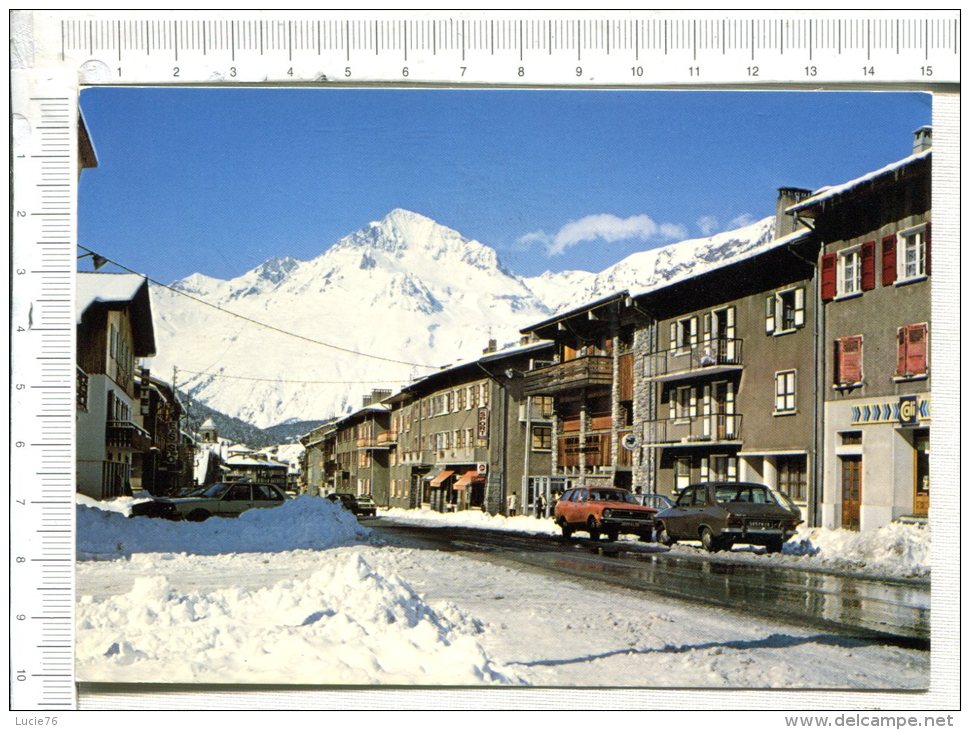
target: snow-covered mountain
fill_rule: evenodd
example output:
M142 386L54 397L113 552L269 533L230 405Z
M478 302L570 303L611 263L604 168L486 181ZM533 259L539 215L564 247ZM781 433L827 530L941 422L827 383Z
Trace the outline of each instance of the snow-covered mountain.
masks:
M225 309L309 338L302 340L241 320L162 287L152 286L158 355L151 366L164 378L177 366L178 386L210 406L263 428L288 421L318 419L359 408L362 394L379 387L394 389L440 366L479 355L490 337L502 344L517 341L520 328L548 317L552 313L625 289L639 291L704 270L734 256L747 254L773 239L773 217L733 231L636 253L599 273L570 271L520 278L503 269L495 250L417 213L399 209L338 241L321 255L309 261L275 257L235 279L222 280L196 273L173 284L180 291ZM377 360L321 346L307 340L324 341L353 351L378 354L389 360Z
M303 336L360 352L380 354L391 361L369 359L284 335L228 315L161 287L152 287L158 354L151 366L164 378L177 366L179 387L211 406L263 428L292 419L314 419L358 408L362 394L375 387L395 388L442 365L479 355L491 336L501 343L517 341L519 328L550 315L550 311L523 282L502 267L494 250L422 215L394 209L383 219L345 237L310 262L277 257L228 282L196 273L174 284L177 289L217 306Z

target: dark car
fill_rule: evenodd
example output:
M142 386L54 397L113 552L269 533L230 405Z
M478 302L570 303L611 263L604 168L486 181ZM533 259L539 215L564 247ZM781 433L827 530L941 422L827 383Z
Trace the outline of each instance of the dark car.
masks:
M668 546L679 540L700 540L705 549L712 552L730 548L735 542L765 546L769 552L780 552L784 542L790 538L801 520L785 507L780 506L768 487L762 484L742 482L707 482L688 486L680 493L674 506L659 513L656 518L658 540Z
M357 516L376 516L376 504L369 496L363 495L359 497L351 493L333 493L326 496L330 501L337 502Z
M570 537L574 531L586 531L592 540L598 540L601 534L605 532L609 540L616 540L620 533L635 533L644 541L652 540L656 508L640 505L628 490L609 487L569 488L556 503L554 517L565 537Z
M665 495L659 494L634 494L634 499L640 504L646 506L653 507L659 511L670 508L674 505L674 500Z
M287 500L281 489L273 485L243 482L219 482L192 496L185 496L166 498L156 498L152 500L133 504L129 516L163 517L174 520L203 521L212 516L225 517L236 517L243 512L255 508L266 508L280 506Z

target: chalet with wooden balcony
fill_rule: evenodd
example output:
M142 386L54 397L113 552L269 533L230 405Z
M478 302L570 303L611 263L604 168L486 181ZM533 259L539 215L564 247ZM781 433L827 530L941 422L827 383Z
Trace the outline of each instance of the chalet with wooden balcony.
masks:
M711 480L752 480L780 487L802 506L809 503L816 408L814 401L815 258L818 245L808 228L795 228L784 209L810 193L805 190L784 187L779 193L774 237L741 255L728 258L682 280L675 280L633 296L634 305L651 316L637 329L634 346L636 390L634 416L638 446L634 455L634 481L646 491L671 494L693 482Z
M416 381L384 401L392 408L389 437L397 444L390 457L390 507L420 507L442 511L481 509L492 513L505 512L510 494L515 496L518 511L525 510L540 486L535 480L547 474L552 444L550 420L551 399L524 395L523 388L525 372L551 357L551 343L526 341L517 346L497 351L493 340L479 359L446 367Z
M148 283L143 277L135 275L79 272L77 276L77 376L77 443L76 466L78 492L97 499L110 498L130 493L132 486L132 468L137 454L152 448L151 434L141 425L139 392L135 376L139 359L155 355L155 342Z
M931 218L932 128L916 129L911 155L855 179L822 189L790 206L787 211L810 224L822 245L819 260L819 349L818 377L814 384L824 417L818 450L824 467L824 489L819 497L821 525L834 528L876 529L894 520L926 520L930 503L931 359Z
M143 367L138 370L135 377L139 395L136 421L148 435L141 447L133 452L131 481L133 490L141 489L153 495L175 495L181 489L193 485L195 443L192 437L183 430L184 407L175 390L169 383L151 375L148 369Z
M554 399L554 412L550 435L553 445L548 483L553 494L560 493L572 484L612 484L632 488L632 453L621 444L633 431L633 339L636 323L643 317L630 303L628 292L621 292L559 315L524 329L523 333L555 342L551 362L536 362L524 377L523 392L526 396Z

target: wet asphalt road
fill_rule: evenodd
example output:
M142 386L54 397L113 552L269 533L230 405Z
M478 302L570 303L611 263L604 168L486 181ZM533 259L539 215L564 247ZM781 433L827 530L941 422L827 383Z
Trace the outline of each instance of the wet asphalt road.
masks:
M768 616L860 638L876 639L912 648L928 649L930 633L930 582L880 580L776 566L751 565L717 560L717 555L674 553L654 543L591 541L587 539L452 527L428 527L394 522L383 517L364 521L391 544L405 540L409 545L469 553L473 557L515 564L519 567L643 591L649 591L695 603L718 606L750 616Z

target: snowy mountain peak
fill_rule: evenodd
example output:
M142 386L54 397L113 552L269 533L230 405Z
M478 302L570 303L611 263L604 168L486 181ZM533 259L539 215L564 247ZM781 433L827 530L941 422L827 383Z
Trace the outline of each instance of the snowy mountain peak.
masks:
M278 283L300 264L297 260L289 256L273 257L256 267L253 271L257 278L269 281L273 283Z

